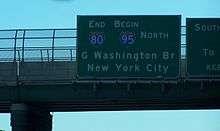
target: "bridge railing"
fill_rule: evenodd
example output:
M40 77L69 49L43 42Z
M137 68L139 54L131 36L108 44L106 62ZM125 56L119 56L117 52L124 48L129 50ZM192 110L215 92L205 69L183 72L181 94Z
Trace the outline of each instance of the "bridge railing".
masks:
M45 61L74 61L76 58L76 29L19 29L15 30L0 30L0 62L31 61L40 61L38 62Z
M27 62L31 62L33 61L37 62L62 61L76 61L76 46L67 46L61 47L54 47L53 49L50 47L25 47L25 48L23 51L21 47L17 47L15 51L13 48L0 48L0 53L1 51L0 58L0 62L15 62L13 61L19 62L23 61ZM24 51L24 55L22 57L22 55ZM16 55L13 54L16 53Z

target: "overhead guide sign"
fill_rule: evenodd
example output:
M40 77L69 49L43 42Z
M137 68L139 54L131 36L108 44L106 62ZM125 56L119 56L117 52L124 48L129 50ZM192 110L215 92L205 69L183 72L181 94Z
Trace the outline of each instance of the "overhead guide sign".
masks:
M212 77L212 78L216 77L220 77L220 18L188 18L187 21L187 65L188 75L191 77Z
M78 35L77 44L78 50L77 55L78 71L79 77L93 77L97 78L116 77L128 77L163 78L161 77L170 78L174 78L178 76L179 72L180 41L181 17L179 16L77 16L77 37Z

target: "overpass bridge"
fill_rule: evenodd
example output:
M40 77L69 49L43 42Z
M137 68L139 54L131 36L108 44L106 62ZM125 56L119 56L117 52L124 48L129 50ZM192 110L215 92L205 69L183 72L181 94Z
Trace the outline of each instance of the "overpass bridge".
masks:
M89 79L79 78L77 74L77 61L76 57L77 47L76 36L77 29L28 29L6 30L0 30L0 112L12 113L23 105L30 107L35 107L37 111L43 109L48 112L67 111L81 111L114 110L150 110L154 109L158 110L165 109L220 109L220 83L219 79L205 78L199 78L191 79L187 77L186 70L186 59L185 52L186 48L185 41L185 27L182 27L181 60L180 76L175 79L169 79L159 78L155 79L133 78L117 78L101 79L91 78ZM21 104L17 108L16 104Z

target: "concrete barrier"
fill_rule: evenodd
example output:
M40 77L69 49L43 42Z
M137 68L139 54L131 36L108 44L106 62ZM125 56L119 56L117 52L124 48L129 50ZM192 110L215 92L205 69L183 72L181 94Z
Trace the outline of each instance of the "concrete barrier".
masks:
M16 84L17 76L17 63L13 62L0 62L0 86L12 86Z
M77 70L76 66L76 62L70 61L60 61L56 62L24 62L20 63L19 69L20 73L19 80L24 81L30 82L39 81L47 81L45 82L52 81L61 81L66 82L64 81L69 81L73 80L76 75Z

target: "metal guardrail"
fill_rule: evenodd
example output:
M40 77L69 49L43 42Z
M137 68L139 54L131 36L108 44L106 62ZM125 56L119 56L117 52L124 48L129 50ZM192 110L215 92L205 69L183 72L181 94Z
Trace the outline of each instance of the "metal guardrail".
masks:
M4 30L0 30L0 62L11 62L32 61L37 61L41 62L46 61L75 61L76 59L76 46L77 30L78 29L75 28L71 29L26 29ZM181 58L184 59L186 58L185 54L186 50L185 35L185 26L182 26L181 35Z

